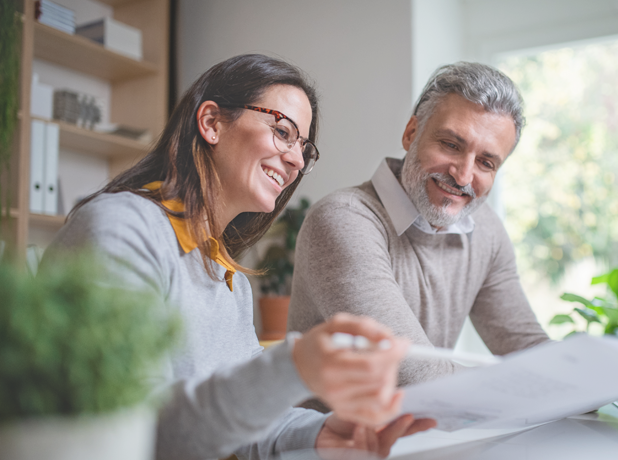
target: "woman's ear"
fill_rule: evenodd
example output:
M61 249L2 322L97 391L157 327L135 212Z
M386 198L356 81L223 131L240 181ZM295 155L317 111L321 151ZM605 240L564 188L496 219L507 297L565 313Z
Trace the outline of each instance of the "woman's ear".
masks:
M197 121L200 134L208 144L214 145L218 143L221 130L220 112L218 104L213 101L205 101L199 106L197 113Z
M405 150L408 151L412 143L415 138L417 133L418 123L418 119L414 114L410 119L404 131L402 139L402 144Z

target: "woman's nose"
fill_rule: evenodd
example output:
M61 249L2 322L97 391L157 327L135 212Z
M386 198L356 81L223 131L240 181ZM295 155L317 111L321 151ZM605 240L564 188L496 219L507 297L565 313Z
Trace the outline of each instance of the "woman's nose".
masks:
M288 152L282 154L282 160L289 164L294 170L301 170L304 166L304 162L301 144L298 140Z

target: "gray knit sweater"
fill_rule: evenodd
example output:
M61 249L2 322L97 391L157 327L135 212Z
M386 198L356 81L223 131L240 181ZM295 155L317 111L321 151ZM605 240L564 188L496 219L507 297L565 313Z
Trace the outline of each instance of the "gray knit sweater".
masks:
M475 327L491 351L499 355L526 348L548 340L530 308L519 282L512 245L499 219L486 204L474 213L475 228L471 234L427 234L412 225L399 237L371 182L366 182L360 186L337 191L315 204L304 222L297 241L294 276L288 326L290 330L305 331L340 311L370 316L389 327L398 335L410 338L413 343L453 348L468 314ZM447 361L423 361L405 360L400 371L400 385L426 381L454 371L460 367Z
M312 448L325 417L315 412L289 408L311 395L298 376L291 358L290 346L286 343L263 352L254 332L251 288L246 277L241 272L234 275L232 293L224 281L214 281L206 274L198 249L185 253L180 246L169 220L164 212L152 202L131 193L125 192L116 194L103 194L84 206L60 231L45 255L42 267L53 262L62 250L90 245L100 252L102 261L110 276L100 283L116 282L120 276L129 288L154 292L161 302L160 307L178 309L185 321L185 342L182 350L169 358L163 374L159 376L159 384L171 388L171 398L160 412L157 441L157 458L187 460L225 457L235 451L239 457L268 458L284 450ZM219 277L223 279L225 268L215 264Z

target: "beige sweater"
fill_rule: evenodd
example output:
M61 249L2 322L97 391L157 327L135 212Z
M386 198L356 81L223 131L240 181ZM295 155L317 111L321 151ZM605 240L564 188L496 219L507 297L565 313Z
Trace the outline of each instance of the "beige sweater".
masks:
M297 242L296 261L288 325L289 330L305 331L334 314L342 311L373 317L393 330L396 334L410 338L413 343L453 348L468 314L476 329L492 352L501 355L536 345L549 339L532 312L519 282L512 245L500 220L486 204L473 214L475 228L470 234L427 234L412 225L399 237L371 182L366 182L360 186L337 191L317 203L306 218ZM447 361L420 361L408 360L403 363L400 374L400 384L410 384L429 380L454 371L459 367Z

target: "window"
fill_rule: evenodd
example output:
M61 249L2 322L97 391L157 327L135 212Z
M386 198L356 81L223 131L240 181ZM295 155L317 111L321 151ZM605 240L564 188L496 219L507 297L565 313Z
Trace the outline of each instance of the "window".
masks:
M541 324L546 327L553 314L572 310L573 305L558 299L563 292L572 292L588 296L603 294L589 285L591 277L618 264L618 40L580 46L571 46L535 54L517 55L503 58L497 66L513 79L520 89L524 98L527 123L518 147L506 163L501 182L501 197L505 213L505 225L514 244L524 288ZM548 331L555 339L565 335L558 326L550 326Z

